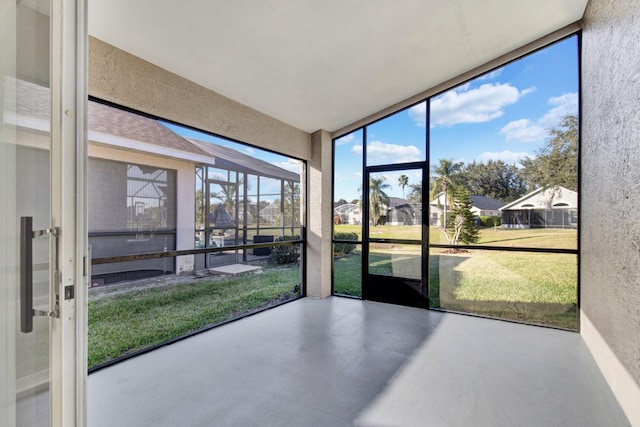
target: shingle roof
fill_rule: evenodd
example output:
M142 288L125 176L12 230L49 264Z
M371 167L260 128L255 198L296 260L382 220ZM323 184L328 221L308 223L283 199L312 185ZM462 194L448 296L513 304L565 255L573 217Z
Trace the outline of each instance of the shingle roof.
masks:
M477 208L481 210L498 210L505 204L503 201L491 198L486 196L476 195L471 195L471 200L472 206Z
M389 197L389 207L392 208L397 208L401 206L405 206L410 207L415 209L421 207L421 203L413 203L408 200L402 198L394 197Z
M89 101L87 118L88 122L88 127L90 130L133 140L144 142L163 147L177 149L183 151L205 156L209 155L208 153L189 141L164 126L156 120L137 114L131 113L121 109L105 105L97 102Z

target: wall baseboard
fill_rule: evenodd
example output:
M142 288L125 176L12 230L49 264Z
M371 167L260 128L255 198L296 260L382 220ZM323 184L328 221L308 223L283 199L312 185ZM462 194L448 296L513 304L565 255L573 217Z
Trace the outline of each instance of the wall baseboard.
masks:
M581 335L606 380L629 420L632 426L640 427L640 395L640 386L630 374L611 349L587 316L582 310L581 312L580 325Z

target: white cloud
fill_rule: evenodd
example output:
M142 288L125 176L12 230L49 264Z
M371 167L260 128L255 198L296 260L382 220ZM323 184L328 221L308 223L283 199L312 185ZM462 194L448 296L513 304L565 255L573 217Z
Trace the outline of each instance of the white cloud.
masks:
M577 114L578 108L578 97L577 93L566 93L556 97L549 98L548 102L551 107L544 116L543 116L534 123L529 119L522 119L510 122L501 129L500 133L505 135L507 141L519 141L523 142L540 141L547 137L549 129L556 127L564 116L571 114Z
M335 142L336 146L343 145L345 145L351 143L354 139L355 138L354 133L351 133L339 138L340 139L335 140Z
M532 157L529 153L525 152L514 152L507 150L500 152L484 152L478 156L475 160L478 162L483 163L492 160L496 161L501 160L509 164L515 164L519 165L521 160L526 157Z
M501 129L500 133L505 135L507 141L520 141L525 142L538 141L544 138L547 132L544 128L532 122L528 119L522 119L510 122Z
M415 121L417 125L422 127L426 126L426 101L412 107L407 111L411 119Z
M419 160L422 156L420 150L416 147L412 145L406 146L384 143L380 141L373 141L367 145L367 156L368 162L377 164L410 162ZM355 154L362 154L362 145L354 145L351 151Z
M534 91L534 87L521 90L507 83L488 83L469 90L469 85L465 85L456 89L449 91L433 100L430 106L430 126L451 126L462 123L477 123L490 121L501 117L504 113L504 107L516 103L520 98ZM420 104L411 108L409 113L419 126L425 126L424 114L426 105Z
M577 115L578 109L578 94L574 92L575 93L566 93L559 96L550 98L548 102L552 107L539 121L540 125L546 128L551 128L556 127L563 117L567 115Z
M245 147L245 153L249 155L254 155L256 150L251 147Z

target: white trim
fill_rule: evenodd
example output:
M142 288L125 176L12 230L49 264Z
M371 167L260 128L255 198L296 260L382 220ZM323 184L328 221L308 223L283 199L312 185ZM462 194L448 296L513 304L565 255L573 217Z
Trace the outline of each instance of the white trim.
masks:
M580 316L580 332L583 339L592 354L598 366L629 420L632 426L640 426L640 386L620 361L585 313L581 309Z

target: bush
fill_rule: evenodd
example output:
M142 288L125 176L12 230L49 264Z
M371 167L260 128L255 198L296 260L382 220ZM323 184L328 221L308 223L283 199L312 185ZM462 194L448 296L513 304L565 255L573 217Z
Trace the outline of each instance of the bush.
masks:
M334 243L334 256L339 255L345 255L349 254L353 252L357 244L347 243ZM357 233L351 232L340 232L334 234L334 240L358 240L358 236Z
M287 246L277 246L272 249L270 256L271 261L276 264L281 265L286 264L290 264L298 261L300 256L300 245L298 244ZM279 237L275 240L276 242L281 241L286 241L299 240L301 236L297 235L291 236L284 235Z
M501 224L501 218L497 216L480 216L479 218L482 226L489 227L500 226Z

